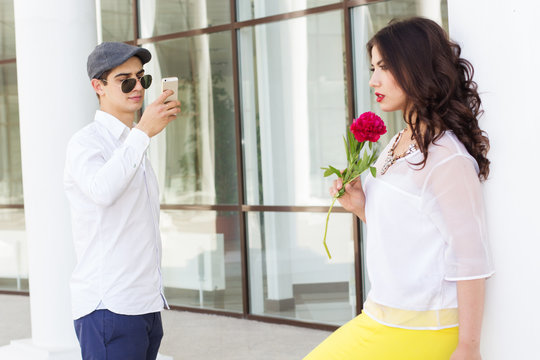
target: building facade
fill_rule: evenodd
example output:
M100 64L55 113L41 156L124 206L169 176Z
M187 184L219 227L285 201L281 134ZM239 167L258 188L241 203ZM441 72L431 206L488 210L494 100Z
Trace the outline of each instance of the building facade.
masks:
M321 166L345 164L341 138L354 116L377 108L369 88L369 60L365 50L366 41L392 18L419 15L430 17L447 26L447 3L412 0L377 1L293 0L265 1L139 1L97 0L97 41L123 41L142 46L152 51L153 59L144 69L154 77L154 83L145 98L150 101L158 95L161 77L178 76L183 113L152 142L149 154L160 182L161 198L161 227L163 242L163 275L166 296L173 307L199 310L260 319L270 319L329 328L343 324L360 312L367 284L362 268L362 228L356 218L336 208L330 220L328 242L333 258L327 258L321 241L330 200L328 189L331 180L323 178ZM28 267L22 186L13 8L13 0L2 0L3 31L0 58L0 140L0 247L0 286L3 291L28 292ZM401 127L399 116L383 114L390 130L383 143Z
M480 125L490 134L491 175L484 188L496 274L488 281L482 348L485 359L534 359L540 320L537 304L540 297L538 257L540 246L536 217L540 196L536 156L540 119L534 110L540 79L536 18L540 7L534 0L486 1L450 0L447 5L437 1L240 1L98 1L26 1L0 0L0 285L3 292L31 292L32 343L43 346L76 346L69 311L67 282L73 262L69 246L69 224L61 182L63 146L72 133L90 121L97 102L86 104L93 97L84 69L86 56L99 40L128 41L148 48L155 55L146 70L158 81L163 76L179 76L184 113L153 143L149 154L161 182L165 285L167 295L174 307L310 326L333 328L359 313L367 285L362 266L362 229L355 218L337 209L330 219L328 243L334 259L328 261L321 242L329 199L320 167L343 163L341 138L350 120L365 110L376 110L366 82L369 76L364 44L369 37L393 17L425 15L449 27L450 36L462 45L463 55L474 64L485 113ZM399 116L385 117L391 135L400 128ZM37 50L65 56L34 59ZM147 92L151 100L158 90L155 86ZM68 96L74 102L62 103L56 99Z

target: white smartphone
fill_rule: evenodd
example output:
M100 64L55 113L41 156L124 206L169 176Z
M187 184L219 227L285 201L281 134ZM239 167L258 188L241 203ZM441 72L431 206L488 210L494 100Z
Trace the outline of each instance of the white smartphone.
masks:
M178 101L178 94L177 96L178 88L178 78L176 77L168 77L162 79L161 88L162 92L166 90L172 90L174 93L168 97L165 101L165 102L172 101Z

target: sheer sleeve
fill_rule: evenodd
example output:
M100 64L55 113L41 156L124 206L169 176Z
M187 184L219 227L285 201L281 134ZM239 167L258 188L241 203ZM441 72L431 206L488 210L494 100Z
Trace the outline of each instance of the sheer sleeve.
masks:
M474 160L464 155L454 155L442 161L432 168L424 184L422 195L422 205L425 212L442 234L445 241L444 259L445 263L445 280L454 281L490 277L493 273L493 266L489 248L486 227L485 210L481 186L477 174Z

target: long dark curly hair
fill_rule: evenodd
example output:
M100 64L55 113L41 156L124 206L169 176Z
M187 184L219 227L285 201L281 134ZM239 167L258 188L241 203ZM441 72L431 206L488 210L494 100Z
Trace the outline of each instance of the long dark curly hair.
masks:
M368 55L374 46L376 46L386 65L407 97L404 115L404 119L411 129L413 136L424 156L420 165L424 166L427 160L429 145L442 136L444 130L452 130L468 151L476 160L479 166L479 179L484 180L488 178L490 161L486 157L489 147L489 140L485 133L479 128L478 119L483 113L476 83L472 80L474 72L472 63L460 57L461 49L459 45L450 40L446 32L434 21L419 17L403 20L393 20L384 28L377 32L367 44Z

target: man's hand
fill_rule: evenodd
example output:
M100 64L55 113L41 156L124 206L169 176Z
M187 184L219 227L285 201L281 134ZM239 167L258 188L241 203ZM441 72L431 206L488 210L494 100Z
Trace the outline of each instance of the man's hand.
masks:
M173 94L173 90L165 90L154 102L147 106L136 128L145 132L149 137L153 137L164 129L168 123L175 119L177 114L181 111L179 101L171 101L164 103L167 97Z

